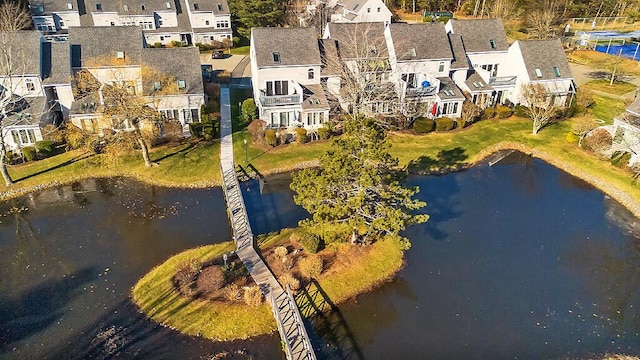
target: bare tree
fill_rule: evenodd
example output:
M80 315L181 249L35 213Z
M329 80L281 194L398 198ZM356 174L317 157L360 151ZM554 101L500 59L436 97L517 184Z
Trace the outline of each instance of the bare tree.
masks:
M511 19L516 19L521 17L523 12L523 8L517 4L515 0L494 0L491 6L490 11L490 16L494 18Z
M581 148L582 142L588 133L597 127L598 125L591 116L583 115L574 119L573 122L571 132L578 137L578 144Z
M10 113L19 109L18 104L24 101L23 97L19 90L22 85L22 80L28 63L32 57L23 52L17 39L17 35L19 31L26 28L31 25L31 19L28 13L16 3L4 1L0 3L0 170L6 186L11 186L13 182L6 166L6 160L7 150L4 142L4 138L7 134L8 120Z
M553 27L558 15L558 8L556 0L546 0L540 4L541 6L531 11L527 18L529 25L532 27L531 34L534 39L548 39L555 36L555 32Z
M521 101L523 105L527 107L531 118L533 121L533 127L532 134L536 135L541 129L550 124L555 120L557 107L556 108L551 100L551 96L548 90L544 85L537 83L522 84L521 93Z
M482 110L479 106L467 99L464 101L461 114L461 117L463 121L463 126L467 126L476 121L481 114Z

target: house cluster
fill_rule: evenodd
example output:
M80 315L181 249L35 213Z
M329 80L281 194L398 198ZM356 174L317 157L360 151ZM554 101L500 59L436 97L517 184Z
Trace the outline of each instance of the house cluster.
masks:
M68 38L70 28L78 27L133 26L142 28L147 43L167 45L173 42L179 42L183 45L190 45L199 43L206 44L232 38L230 11L226 0L121 0L117 1L87 0L29 0L30 8L35 28L43 33L48 38L56 40L64 40Z
M380 115L398 113L411 118L422 117L460 117L465 98L483 108L500 104L513 105L522 103L521 90L523 84L542 84L548 91L551 103L558 106L569 106L575 93L575 87L560 39L517 41L509 46L501 19L475 19L470 20L450 20L447 24L437 23L408 24L380 22L331 22L327 24L320 39L313 28L253 28L251 35L251 60L254 97L259 110L259 117L273 127L303 126L308 129L316 128L329 119L330 105L337 102L344 111L352 110L355 102L364 103L371 114ZM343 5L352 3L344 0Z
M131 128L131 124L112 123L103 116L104 104L102 88L116 84L126 86L127 91L144 99L144 103L158 111L165 118L180 122L184 133L188 133L188 123L200 121L201 107L205 102L198 47L172 48L147 48L143 31L140 27L119 26L93 27L69 27L66 32L66 41L47 41L39 31L21 31L10 37L1 33L5 48L9 47L12 54L10 66L2 66L13 69L13 73L0 75L0 92L12 94L15 100L7 107L7 116L3 121L3 137L6 149L13 150L32 145L43 139L42 128L47 124L58 124L67 119L77 126L87 131L101 133ZM100 90L92 93L82 91L83 81L95 83ZM78 74L83 74L81 81Z

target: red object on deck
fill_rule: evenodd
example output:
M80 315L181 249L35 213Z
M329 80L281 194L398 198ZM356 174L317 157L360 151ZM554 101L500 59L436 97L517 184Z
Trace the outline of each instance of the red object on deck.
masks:
M434 103L432 108L431 110L431 114L434 116L438 115L437 114L438 109L437 104L438 103Z

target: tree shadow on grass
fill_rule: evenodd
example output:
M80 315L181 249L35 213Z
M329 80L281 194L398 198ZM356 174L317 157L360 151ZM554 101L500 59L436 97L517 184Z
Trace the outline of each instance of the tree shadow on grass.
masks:
M447 150L442 150L433 158L429 156L422 156L409 162L407 169L410 173L427 174L440 174L460 170L466 168L469 164L464 161L468 159L468 157L465 153L465 149L458 147Z
M186 147L180 150L168 153L164 155L152 160L154 162L159 162L177 155L185 155L196 149L198 146L199 142L192 142Z
M15 179L16 182L22 181L54 170L61 168L81 160L87 159L94 156L95 154L84 153L84 154L74 157L64 162L54 166L25 176L20 178Z

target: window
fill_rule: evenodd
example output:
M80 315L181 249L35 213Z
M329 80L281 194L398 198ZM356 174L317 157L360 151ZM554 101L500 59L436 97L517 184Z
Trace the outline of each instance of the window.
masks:
M222 11L223 9L223 8L222 4L219 4L217 5L218 11Z
M192 121L192 114L190 110L191 109L184 109L182 110L184 121L185 119L185 123L191 123Z
M205 25L208 26L210 25L210 21L209 20L205 20Z
M122 51L117 51L116 54L116 58L119 59L124 59L125 57L125 53Z
M441 62L439 63L438 72L443 72L445 68L445 66L444 62Z
M561 76L559 68L554 66L553 68L555 76L555 77L559 77Z
M61 20L60 18L59 23L60 28L64 28L65 26L64 20L62 18Z
M193 122L200 122L198 109L191 109L191 118Z
M171 3L170 2L166 2L166 7L167 9L171 9Z
M96 10L98 11L102 11L102 7L101 3L96 3Z
M159 27L163 26L163 21L160 17L160 19L158 19L158 25Z
M199 10L199 4L196 2L193 3L194 10Z
M35 90L35 86L32 80L30 79L26 79L25 82L26 87L28 92L34 92Z
M129 11L129 9L128 5L124 4L126 5L123 5L124 11L127 12Z
M209 40L211 41L215 40L214 36L209 36Z
M416 51L416 49L414 48L410 48L409 51L411 57L415 57L417 56Z
M281 112L280 115L280 126L283 127L288 127L289 125L290 117L290 113L288 112Z
M229 21L225 20L218 20L220 21L216 21L216 28L229 28Z
M324 112L311 112L307 114L307 125L309 126L314 125L318 125L324 123Z
M146 5L144 4L141 5L141 10L144 11L146 10Z
M278 52L273 52L272 54L273 58L273 61L276 63L280 63L281 59L280 58L280 53Z
M115 26L115 22L110 22L110 26Z
M542 73L540 69L538 68L536 68L535 71L536 76L539 78L543 77L542 76Z
M407 86L407 88L415 88L416 86L416 78L414 73L411 73L407 74L402 74L401 79L406 82Z
M163 36L158 37L160 38L160 41L164 41L165 39L165 37Z
M274 81L267 81L266 86L267 84L267 96L280 95L288 95L288 81L282 81L276 80Z
M308 69L308 79L314 79L314 70L312 69Z
M177 83L179 89L184 89L186 88L186 84L185 80L178 80Z
M22 129L20 130L12 130L12 137L14 141L17 145L25 145L32 144L36 142L36 139L35 134L33 129Z
M161 88L161 82L159 81L155 81L153 85L154 90L160 90Z
M379 6L377 9L378 14L380 11L381 13L381 9Z
M73 8L73 4L71 3L67 3L67 8L68 10L72 10Z
M493 50L497 49L497 47L496 43L494 39L491 39L489 40L491 49Z
M367 13L370 13L371 12L371 8L367 8Z

